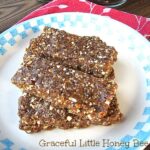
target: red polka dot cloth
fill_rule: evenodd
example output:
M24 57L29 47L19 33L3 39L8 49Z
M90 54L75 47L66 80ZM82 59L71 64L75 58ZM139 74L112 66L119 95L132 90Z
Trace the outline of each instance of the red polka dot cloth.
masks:
M139 32L147 38L150 39L150 18L148 18L131 14L113 9L111 8L109 8L99 5L93 3L85 0L54 0L39 8L28 15L18 22L21 22L29 19L32 18L48 14L66 12L77 12L90 13L99 15L108 16L125 24L131 27Z

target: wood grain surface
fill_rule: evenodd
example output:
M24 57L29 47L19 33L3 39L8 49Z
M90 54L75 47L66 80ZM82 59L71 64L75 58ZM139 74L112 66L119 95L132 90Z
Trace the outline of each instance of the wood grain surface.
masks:
M36 0L0 0L0 33L2 32L16 23L22 18L28 14L32 11L43 5L43 3L41 3ZM129 1L125 4L117 8L115 9L117 9L131 13L138 14L136 15L141 15L146 17L150 17L150 0L127 0Z
M22 18L28 14L32 11L36 9L41 6L42 6L42 3L37 2L37 0L0 0L0 32L2 32L16 23Z
M117 9L127 12L143 16L148 17L150 18L150 0L128 0L126 3L118 8Z

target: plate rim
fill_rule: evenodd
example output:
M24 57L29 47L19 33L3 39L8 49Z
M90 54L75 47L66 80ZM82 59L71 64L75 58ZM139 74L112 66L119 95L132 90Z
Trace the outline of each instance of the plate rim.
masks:
M122 25L130 30L142 38L144 38L142 39L146 41L144 42L148 42L150 46L150 42L139 32L128 25L112 18L110 16L106 16L95 14L90 13L78 12L62 12L60 13L56 13L48 14L32 18L29 19L22 22L18 23L7 29L0 34L0 38L2 35L3 37L5 33L6 35L6 33L14 28L16 28L16 27L21 25L29 21L29 22L33 20L35 20L46 17L47 16L63 15L67 14L65 15L70 14L68 15L72 14L81 15L86 15L90 16L88 15L99 17L106 18L111 20L121 25Z

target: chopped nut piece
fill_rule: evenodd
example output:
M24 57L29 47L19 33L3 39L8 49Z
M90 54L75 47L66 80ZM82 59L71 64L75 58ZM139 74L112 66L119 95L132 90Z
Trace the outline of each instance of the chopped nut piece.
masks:
M75 98L71 97L69 97L69 100L73 102L77 102L77 100Z
M50 105L49 110L53 110L53 107L51 106Z
M109 105L110 103L111 102L107 100L106 99L105 104Z
M92 119L91 115L87 115L87 117L91 120Z
M37 124L40 124L40 121L37 121Z
M70 121L72 120L72 117L71 116L67 116L67 120Z

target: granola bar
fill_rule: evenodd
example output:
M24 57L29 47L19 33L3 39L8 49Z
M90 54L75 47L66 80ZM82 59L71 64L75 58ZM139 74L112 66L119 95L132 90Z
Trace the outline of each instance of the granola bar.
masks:
M50 130L54 128L60 128L64 129L75 128L84 128L89 126L93 124L100 125L110 125L119 121L121 121L122 117L122 115L119 110L116 98L113 99L110 105L107 116L103 117L102 119L95 116L94 118L88 115L83 116L85 117L80 117L80 115L76 115L69 113L67 108L63 108L55 107L52 106L50 101L48 100L44 100L35 96L26 93L24 96L20 97L19 102L19 109L18 113L20 118L20 123L19 127L28 133L32 133L41 131L42 130Z
M65 67L61 65L56 62L51 61L44 58L38 58L36 57L30 61L24 66L19 69L12 79L12 82L24 91L37 96L44 99L49 99L55 107L56 106L68 107L72 113L78 113L83 106L85 106L83 109L87 111L89 107L96 106L100 109L100 115L103 117L107 112L108 106L109 108L110 103L114 96L117 88L117 84L112 80L108 79L108 80L100 78L95 77L82 72Z
M91 74L97 77L108 77L112 71L112 67L113 63L117 60L117 54L116 50L112 47L106 45L106 43L102 41L99 37L93 36L79 36L65 32L65 31L47 27L45 27L43 33L38 37L31 40L29 47L25 50L27 51L27 55L25 55L24 60L28 59L28 52L33 55L44 57L58 61L60 61L64 66L72 68L76 70L80 70L86 73Z

